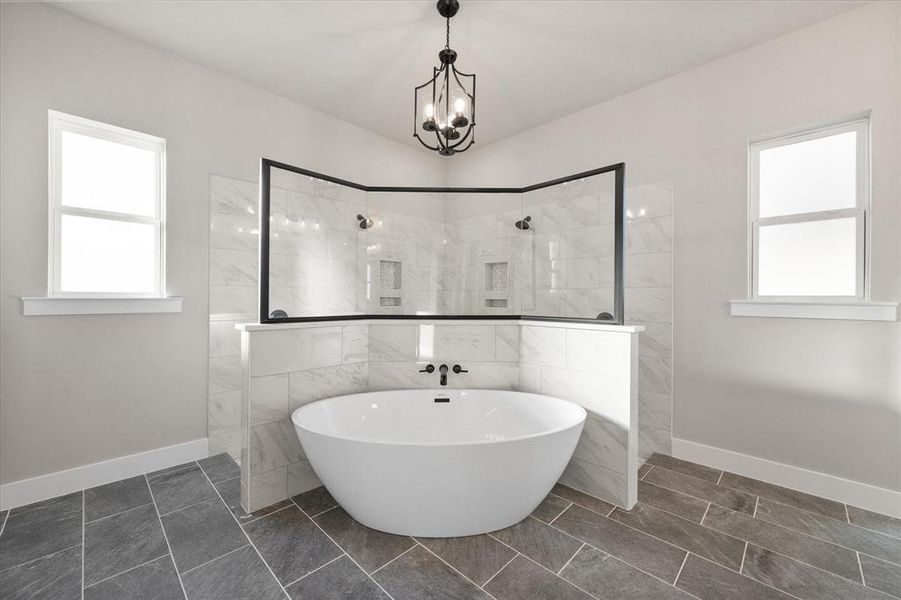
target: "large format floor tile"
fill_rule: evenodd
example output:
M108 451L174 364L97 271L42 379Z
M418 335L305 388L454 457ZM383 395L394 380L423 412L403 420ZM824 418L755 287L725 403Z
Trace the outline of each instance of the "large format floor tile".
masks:
M582 492L558 483L552 488L552 493L556 495L572 502L584 508L603 515L609 514L616 506Z
M515 525L491 534L495 538L548 569L556 573L569 561L582 546L582 541L534 518L528 517Z
M198 461L198 463L209 479L214 484L225 480L240 477L240 468L236 462L227 453L221 453Z
M218 498L162 516L162 521L178 571L182 573L221 556L249 543L246 537L226 507Z
M458 571L477 584L481 586L516 556L516 552L492 537L487 535L472 536L451 538L418 538L419 542Z
M165 556L169 552L155 507L151 505L146 505L95 521L86 524L84 530L84 575L85 585L90 585L152 560Z
M793 506L840 520L845 518L845 506L837 502L795 490L726 472L720 480L719 485Z
M344 553L297 507L292 505L248 524L243 528L260 554L283 585L288 585L338 557Z
M146 479L143 475L84 490L84 503L85 521L88 522L152 503Z
M474 584L465 578L421 546L417 546L373 574L373 578L386 590L394 600L489 600L488 595Z
M287 587L286 590L292 600L389 600L384 591L369 577L347 556L343 556Z
M657 453L654 453L646 462L653 466L660 467L710 482L715 483L719 480L722 474L721 470L711 468Z
M691 496L698 499L748 514L753 514L757 497L737 490L717 485L708 481L666 469L662 467L656 467L644 478L645 482Z
M81 546L76 546L36 560L0 572L0 598L23 600L27 599L42 600L80 600L82 591L81 563L82 559Z
M878 591L866 588L847 579L779 554L749 544L746 554L742 572L757 580L803 600L891 600L891 596Z
M370 573L392 560L415 544L412 538L389 534L371 529L355 521L342 508L335 508L316 517L314 521L365 570Z
M638 500L642 503L662 510L677 516L699 523L707 510L708 502L643 481L638 481Z
M688 596L660 580L640 571L605 553L585 546L562 571L559 575L600 600L690 600Z
M578 506L573 506L568 509L554 522L554 526L591 545L667 582L673 582L688 552L639 531Z
M82 493L62 497L59 501L48 501L10 511L0 539L0 571L46 556L82 543Z
M499 600L591 600L591 596L537 564L522 556L517 556L512 563L496 576L485 586L485 590Z
M532 516L544 522L550 523L574 502L560 497L553 494L549 494L532 513Z
M197 464L174 470L168 470L158 475L148 478L153 497L161 515L166 514L217 497L215 489Z
M676 586L703 600L790 600L791 597L773 588L702 558L690 554L676 582Z
M297 495L292 498L293 502L299 506L308 516L314 517L323 512L337 506L337 503L324 486L321 486L314 489Z
M166 555L156 560L149 562L92 586L85 588L84 600L184 600L184 595L170 555Z
M183 575L182 579L189 600L281 600L285 598L285 594L264 563L250 545L210 562L205 564Z
M750 543L804 562L842 576L857 582L861 581L860 572L855 552L845 548L739 513L713 505L703 521L704 525L750 542Z
M851 524L878 532L897 538L901 539L901 519L877 513L863 509L848 505L847 508L847 514Z
M880 560L861 554L860 557L862 573L866 586L891 594L901 599L901 565L899 565Z
M651 507L639 503L630 511L616 509L609 517L620 522L703 557L735 570L739 570L745 545L744 541Z
M244 524L291 505L291 500L284 500L258 510L252 513L245 512L241 504L240 489L240 479L228 479L215 484L216 489L231 512L240 523Z

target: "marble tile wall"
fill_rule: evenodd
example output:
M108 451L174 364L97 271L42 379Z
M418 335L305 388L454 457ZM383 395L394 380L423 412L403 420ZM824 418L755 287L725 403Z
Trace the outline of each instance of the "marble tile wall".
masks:
M560 480L566 485L630 509L637 499L638 437L636 425L639 421L637 396L638 333L612 332L553 325L523 323L520 332L520 376L517 388L523 391L546 394L574 401L584 407L589 414L574 455Z
M669 455L671 450L673 342L672 331L673 296L673 191L671 182L661 182L627 188L625 317L627 324L639 324L645 327L640 337L639 352L639 455L645 459L655 452Z

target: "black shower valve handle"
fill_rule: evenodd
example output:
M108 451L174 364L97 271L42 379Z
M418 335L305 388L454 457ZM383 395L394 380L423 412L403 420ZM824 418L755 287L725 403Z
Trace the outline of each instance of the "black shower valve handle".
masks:
M429 364L423 369L419 370L420 373L427 373L432 374L435 370L435 368L433 364Z
M460 364L455 364L452 369L455 374L466 373L470 372L469 371L462 368Z

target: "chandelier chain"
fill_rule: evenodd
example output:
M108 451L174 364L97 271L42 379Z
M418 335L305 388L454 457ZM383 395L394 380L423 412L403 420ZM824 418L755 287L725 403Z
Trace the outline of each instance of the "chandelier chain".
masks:
M450 26L450 19L449 16L446 20L446 48L448 48L449 50Z

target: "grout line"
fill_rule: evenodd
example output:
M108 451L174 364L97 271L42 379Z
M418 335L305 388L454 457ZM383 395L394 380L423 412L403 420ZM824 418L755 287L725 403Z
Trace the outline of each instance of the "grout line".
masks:
M360 565L345 549L314 520L298 505L294 502L292 497L291 502L296 505L301 512L308 517L313 524L338 548L345 552L346 555L362 573L380 589L390 600L394 600L394 599L381 584L377 581L364 569Z
M153 558L147 561L111 575L95 582L85 587L84 589L88 589L115 577L139 568L168 556L168 553L166 553Z
M41 560L54 556L57 554L76 548L80 547L80 544L74 544L74 545L55 551L49 554L44 555L19 564L4 568L0 573L4 573L13 569L34 563Z
M249 547L249 544L245 544L233 550L197 565L183 572L182 575L186 575L202 567L206 566L223 558L248 547Z
M689 556L690 552L686 551L686 555L685 556L674 580L671 586L675 587L678 580L683 570Z
M201 472L213 488L222 505L238 526L238 527L265 566L284 593L286 598L291 598L284 586L264 558L249 536L222 497L218 489L217 490L201 467Z
M169 555L172 561L175 572L184 596L187 600L187 594L180 574L177 567L177 563L175 562L168 536L162 522L152 489L146 474L144 476L148 489L149 490L156 514L157 514L161 529L169 551Z
M849 525L851 525L850 517L849 514L848 505L846 504L844 504L845 514L846 520Z
M618 507L617 506L613 506L613 508L605 515L601 515L603 516L607 518L608 518L615 512Z
M466 580L474 585L477 589L481 589L476 582L473 581L441 557L417 541L415 543L425 550L458 574ZM495 596L484 590L482 590L486 595L495 600L497 600Z
M574 583L568 580L557 575L552 571L526 555L522 554L523 558L531 562L559 579L566 584L582 592L592 598L596 598L595 594L591 594L585 590ZM583 543L583 546L588 544Z
M570 563L580 551L587 545L583 542L581 546L577 549L565 564L557 571L556 575L559 576L562 572Z
M576 503L570 501L570 505L565 508L556 516L550 521L549 520L548 525L552 524L554 522L568 510Z
M148 482L148 488L150 479L156 479L163 476L166 476L183 471L195 466L202 471L204 471L197 461L190 461L192 462L185 463L150 473L144 473L145 480ZM167 471L164 473L159 473L159 471Z
M710 501L705 509L705 511L703 514L701 519L698 524L703 526L703 522L706 517L709 510L713 503Z
M195 503L181 507L177 509L169 511L166 513L158 513L162 516L167 516L183 510L197 506L203 504L208 503L216 499L216 497L210 497ZM215 486L214 489L218 495L218 490L215 490ZM231 512L230 508L228 512ZM157 507L157 511L159 510Z
M4 518L2 524L0 524L0 535L3 535L2 534L5 529L6 524L9 518L10 509L5 512Z
M81 493L82 501L82 521L81 564L81 599L84 600L85 580L85 550L86 524L85 520L86 516L86 503L84 489Z
M745 560L749 543L748 541L745 541L745 545L743 551L743 553L739 569L739 574L742 574L743 568L743 567Z
M328 512L337 508L340 506L336 504L336 505L315 514L309 515L307 516L312 519L317 517ZM299 504L298 507L299 509Z
M409 552L417 547L418 541L414 538L410 538L414 540L414 544L409 548L405 550L379 567L372 571L371 575L373 575L396 560L403 556Z
M760 496L757 496L756 500L755 501L754 512L753 510L752 518L756 518L756 515L758 508Z
M285 584L285 588L289 587L313 574L322 569L343 558L348 556L342 549L342 554L317 568L292 581Z
M508 561L496 572L492 575L486 581L481 587L483 589L499 574L517 558L521 554L514 550L514 556Z
M717 486L719 486L722 479L725 473L725 470L722 470L719 477L718 478L716 483L714 484Z
M862 585L866 586L866 583L864 573L862 567L862 563L860 557L860 553L856 551L856 555L859 568L860 572Z
M644 481L647 476L655 467L655 465L651 464L650 467L639 480Z
M149 506L153 505L153 502L143 504L108 515L89 521L84 522L85 526L88 524L93 524L114 517L121 515L125 513Z

